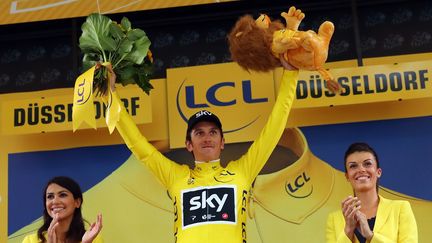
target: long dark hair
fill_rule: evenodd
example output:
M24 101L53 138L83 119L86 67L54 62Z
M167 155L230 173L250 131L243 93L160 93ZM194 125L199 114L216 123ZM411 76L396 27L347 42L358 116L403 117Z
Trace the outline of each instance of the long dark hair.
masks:
M47 231L53 219L51 217L48 213L46 206L46 191L49 185L56 184L69 190L73 195L74 199L80 199L81 203L80 207L75 209L71 223L68 230L66 234L66 238L75 242L80 242L85 232L84 221L81 211L81 207L83 202L83 198L81 189L77 182L72 179L68 177L62 176L58 176L60 177L55 177L48 181L43 191L43 209L44 207L43 216L44 222L42 226L38 230L38 238L43 242L47 242L43 234L43 233Z

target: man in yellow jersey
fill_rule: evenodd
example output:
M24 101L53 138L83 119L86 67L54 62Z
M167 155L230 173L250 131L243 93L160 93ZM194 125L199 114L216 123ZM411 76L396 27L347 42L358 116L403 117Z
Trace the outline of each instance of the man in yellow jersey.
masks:
M247 219L247 243L276 243L297 242L308 243L325 242L325 225L328 214L340 208L341 201L348 195L352 194L352 188L346 180L344 173L331 167L328 163L315 156L309 148L307 139L299 129L285 129L277 147L255 180L252 199L248 206L248 215L253 217ZM83 215L90 219L89 215L96 215L99 211L104 213L104 238L106 242L150 242L159 243L174 242L172 235L172 217L174 210L165 190L156 180L149 167L145 166L132 155L125 163L100 183L85 193L87 205L83 210ZM419 242L432 242L432 237L429 233L432 223L430 219L432 212L432 202L415 198L380 187L380 192L385 198L409 200L417 221L419 236ZM222 164L240 157L252 143L248 142L224 145ZM183 164L189 162L191 155L183 148L170 150L165 142L153 144L161 151L167 151L165 155ZM43 221L40 219L9 236L8 243L21 243L24 235L31 231L36 231Z
M167 189L174 206L174 232L175 242L185 243L218 242L235 243L246 242L246 219L249 194L252 183L270 156L285 128L295 94L298 72L281 59L282 64L285 68L276 102L266 124L261 133L248 150L240 159L229 162L226 167L222 167L220 163L221 152L224 148L224 142L222 125L218 117L210 111L202 110L191 116L188 122L186 138L186 149L193 154L195 161L195 168L190 168L186 165L181 165L168 159L146 140L123 107L120 115L120 119L116 126L127 145L138 159L148 167ZM113 99L120 99L114 92Z

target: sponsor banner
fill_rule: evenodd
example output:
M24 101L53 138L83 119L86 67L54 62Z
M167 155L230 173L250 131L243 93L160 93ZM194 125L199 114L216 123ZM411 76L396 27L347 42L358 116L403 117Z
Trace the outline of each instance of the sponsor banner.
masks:
M432 115L431 61L426 60L419 62L411 62L387 65L330 69L342 86L341 95L332 95L326 88L322 89L324 82L316 72L300 72L296 98L287 126L303 126L413 117ZM247 73L233 63L220 64L170 69L167 70L168 81L164 80L158 81L164 88L152 93L152 99L162 112L164 118L157 123L163 127L169 126L169 136L171 148L183 147L188 118L198 110L206 109L218 115L222 121L227 141L234 142L250 141L254 139L266 121L273 105L281 73L281 68L272 73ZM1 130L3 134L17 134L69 130L71 116L72 88L62 93L57 90L24 93L26 95L8 94L0 106L2 114L1 118L2 124ZM132 112L138 112L133 116L138 124L148 123L151 119L150 106L147 95L138 89L129 91L127 87L119 90L119 96L124 99L125 105L132 108ZM105 127L102 117L104 108L101 101L95 100L95 107L98 127ZM153 137L168 139L167 130L152 130ZM134 108L138 103L140 108ZM137 115L140 111L144 115Z
M418 117L431 116L432 114L432 98L426 98L422 99L417 99L396 101L372 103L358 104L338 106L328 107L324 107L293 109L288 119L287 127L297 127L321 125L332 124L340 124L344 123L357 122L381 120Z
M8 99L1 103L1 124L2 122L1 130L2 134L8 135L15 134L24 134L63 131L72 130L72 123L73 89L63 89L60 95L57 90L49 90L41 92L35 92L32 98L14 99ZM130 86L126 87L118 87L117 89L125 107L132 116L133 120L138 124L150 123L152 120L151 105L150 98L136 86ZM96 127L107 127L105 120L106 107L100 98L96 98L93 103L95 112ZM82 128L90 128L87 124L83 124Z
M273 77L271 73L249 73L242 70L236 63L225 63L223 64L209 65L190 67L171 69L167 69L167 90L169 121L170 147L175 148L184 146L187 127L187 121L190 116L200 110L205 109L213 112L222 119L224 135L229 142L239 142L251 140L251 133L255 136L255 131L259 131L265 123L273 105L275 95Z
M302 126L372 120L411 117L432 115L432 105L416 106L416 104L432 104L431 61L423 61L386 65L331 69L332 74L342 87L341 93L337 95L331 93L324 87L324 81L317 72L300 71L299 78L293 110L288 122L288 126ZM233 63L210 65L171 69L167 71L167 82L170 140L171 149L184 146L186 123L188 117L201 109L207 109L215 113L221 118L227 141L234 142L240 142L253 140L264 124L273 105L275 97L274 82L278 86L282 70L278 69L274 73L250 73L246 72Z
M384 65L333 69L330 70L341 83L343 88L341 94L337 96L331 96L327 91L311 90L311 85L304 89L305 83L309 82L316 86L317 79L311 81L306 78L316 75L312 72L300 72L300 79L303 83L298 85L296 100L291 114L288 120L288 127L306 126L328 124L338 124L342 123L404 118L428 116L432 115L432 107L431 62L428 58L432 54L426 53L417 55L407 55L395 57L392 60L407 61L418 59L423 61L388 64ZM388 57L367 60L374 63L385 63L389 61Z
M401 63L398 64L347 68L334 69L330 70L334 76L336 81L343 87L339 95L332 94L324 87L324 81L317 72L310 72L302 71L299 78L296 97L295 108L306 108L323 107L381 102L425 98L432 97L432 91L431 70L432 61L425 61L421 62Z
M4 0L0 2L0 24L9 24L48 20L68 18L86 16L92 13L97 12L104 14L109 14L145 10L176 7L203 4L223 2L233 1L235 0L223 0L219 1L211 0L184 0L180 1L176 0L159 0L155 1L133 0L118 0L114 1L110 0L32 0Z
M371 58L365 58L364 57L363 62L365 66L372 65L393 64L407 62L409 62L430 61L432 58L432 52L425 52L427 53L408 54L392 56L377 57Z

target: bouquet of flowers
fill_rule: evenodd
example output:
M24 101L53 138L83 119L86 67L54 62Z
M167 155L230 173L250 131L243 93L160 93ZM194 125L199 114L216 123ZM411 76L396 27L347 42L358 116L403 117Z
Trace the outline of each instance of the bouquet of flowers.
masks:
M101 14L95 13L88 16L85 23L82 26L82 34L79 40L79 46L83 54L83 69L86 70L94 66L100 67L95 70L93 81L93 88L96 95L107 95L109 84L107 65L111 64L113 70L116 75L116 83L120 83L124 85L135 83L148 95L153 86L149 83L152 72L152 65L153 63L152 54L149 49L151 43L144 31L138 28L132 28L131 23L126 17L123 17L120 24Z

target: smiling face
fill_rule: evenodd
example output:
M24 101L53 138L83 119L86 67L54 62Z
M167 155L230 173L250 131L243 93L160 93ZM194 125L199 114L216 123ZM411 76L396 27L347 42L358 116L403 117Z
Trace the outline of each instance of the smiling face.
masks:
M377 182L383 171L378 166L375 158L373 154L369 152L355 152L348 155L345 162L346 170L345 176L352 186L356 193L371 190L376 190Z
M81 203L81 199L75 199L73 195L70 191L65 188L58 185L59 184L51 183L47 188L45 196L46 201L45 202L46 209L50 217L53 219L58 212L58 220L71 219L73 218L74 212L76 209L80 207Z
M195 125L191 132L191 139L186 141L186 147L189 152L192 152L196 161L203 161L207 162L213 160L219 159L222 151L224 147L224 140L221 132L219 128L215 124L211 122L203 121Z

